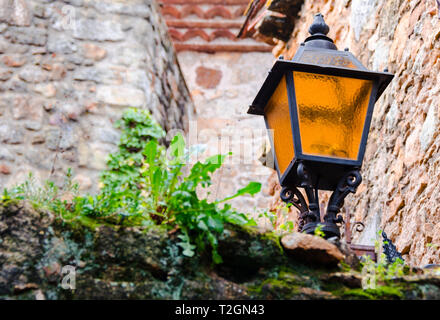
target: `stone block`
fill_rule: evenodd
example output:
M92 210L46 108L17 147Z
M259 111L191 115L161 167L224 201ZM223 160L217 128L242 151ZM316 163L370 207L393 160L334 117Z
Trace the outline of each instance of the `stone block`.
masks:
M117 145L119 141L120 135L119 131L113 130L115 129L103 128L95 128L93 134L95 138L99 141L106 143Z
M29 120L24 122L24 127L29 130L34 131L39 131L42 127L42 123L38 121L35 121Z
M118 21L104 20L90 19L86 19L80 18L75 23L75 27L73 30L73 36L78 39L84 40L103 41L120 41L124 40L126 36L122 29L121 25Z
M64 2L71 5L75 6L79 6L78 7L83 5L84 4L84 0L63 0L63 2Z
M13 71L8 69L2 68L0 68L0 81L5 81L9 80L12 76L13 75Z
M91 59L95 61L99 61L105 58L107 54L107 50L103 48L92 43L85 43L83 46L84 53L84 57L88 59Z
M73 103L63 103L60 108L60 110L67 119L74 120L79 120L80 116L84 111L84 107L81 105L77 103L71 102Z
M34 91L42 95L46 98L52 98L56 96L56 92L57 92L55 85L51 83L47 84L38 84L34 87Z
M81 81L92 81L97 83L101 83L103 78L101 73L100 72L100 71L95 68L80 68L74 72L73 75L73 79Z
M101 85L97 87L97 91L96 96L99 101L110 105L124 107L140 107L144 106L145 102L145 97L144 92L138 89L132 87L126 86L111 86Z
M25 57L21 55L7 55L3 56L2 60L5 66L10 67L14 67L14 68L23 66L26 62L26 57Z
M0 37L0 53L4 53L7 52L8 49L10 44L2 37Z
M77 135L70 126L66 126L61 129L50 129L46 130L45 134L46 138L46 145L48 149L53 151L60 150L67 150L78 144L77 143Z
M42 133L38 133L33 136L32 136L30 140L31 144L41 144L45 143L46 139L44 134Z
M15 160L15 156L14 155L8 148L4 147L0 148L0 160L4 160L13 162Z
M21 69L19 73L18 72L18 77L22 80L29 83L40 83L45 81L49 79L49 75L48 72L36 66L29 66L29 67Z
M146 17L150 17L152 13L151 8L148 4L143 1L139 0L133 0L121 2L117 2L109 0L105 0L103 1L96 1L92 3L94 7L101 12L113 13L118 14L135 16Z
M71 54L77 51L78 49L77 45L74 40L64 33L51 31L49 34L47 42L47 50L50 52L62 54Z
M5 37L9 38L12 43L15 43L27 45L42 46L46 45L47 41L47 30L43 28L30 28L14 27L10 27L6 33Z
M428 113L424 122L422 128L419 139L422 152L425 152L432 143L436 135L438 135L439 129L439 122L438 105L433 103L430 107Z
M4 175L9 175L11 173L11 169L10 166L9 166L5 164L0 163L0 173Z
M57 63L56 63L51 66L50 80L55 81L59 81L63 79L66 75L67 73L67 71L63 64Z
M287 254L301 261L321 265L334 266L344 259L344 255L339 250L337 246L322 238L306 234L296 232L283 236L281 242Z
M37 145L38 146L31 147L27 149L25 154L24 156L28 163L34 167L39 169L42 170L51 170L53 166L54 161L54 157L57 155L51 153L46 150L44 151Z
M32 17L31 13L28 6L28 1L22 0L0 0L0 22L6 22L11 25L20 26L30 26Z
M21 96L17 96L13 101L13 108L12 110L13 118L18 120L22 119L26 119L41 122L43 115L43 106L44 100L37 98L30 98Z
M0 125L0 140L5 143L8 144L20 144L24 142L24 134L22 129L9 124L3 123L1 124Z

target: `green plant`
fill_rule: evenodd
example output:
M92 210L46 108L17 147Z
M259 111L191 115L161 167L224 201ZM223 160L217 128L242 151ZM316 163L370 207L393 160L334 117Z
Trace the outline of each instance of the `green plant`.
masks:
M164 132L155 121L151 119L147 112L134 109L127 109L118 125L123 130L118 152L109 156L109 169L102 174L102 192L97 199L93 197L78 205L88 210L88 215L105 216L103 209L111 207L112 216L116 211L125 220L145 224L151 223L179 228L181 232L179 245L183 248L183 254L187 256L193 256L196 248L201 252L210 247L213 263L221 263L221 258L217 250L217 237L223 230L225 222L242 225L255 225L254 221L242 213L237 212L224 202L245 194L254 194L260 191L261 184L253 182L230 197L210 203L205 199L199 199L196 191L198 187L207 188L211 183L211 174L221 167L226 155L217 155L196 163L190 169L188 174L184 176L184 171L188 171L185 164L190 157L183 138L179 133L172 140L167 150L159 143L159 139L164 137ZM98 206L104 202L106 206Z
M276 212L265 210L264 211L259 213L258 216L258 218L266 218L268 219L270 224L273 230L274 229L275 231L276 227L277 217Z
M293 221L288 220L290 211L291 203L287 204L283 203L275 207L275 211L269 211L265 210L258 215L259 218L264 218L268 219L275 234L279 234L288 233L295 231L295 225ZM283 218L284 222L280 223L279 224L280 218L277 213L280 213L282 218Z
M379 257L377 262L373 261L370 256L363 256L361 263L363 278L363 287L374 289L376 288L378 284L382 284L386 282L395 278L402 277L405 273L405 268L404 261L400 259L396 259L393 263L387 263L385 255L381 254Z
M118 151L109 155L107 163L108 169L102 172L101 177L102 185L102 189L116 189L114 188L136 190L140 189L142 180L142 175L145 158L145 152L147 145L150 141L158 141L165 137L165 132L156 121L152 118L147 110L141 110L132 108L128 108L123 113L122 118L115 123L115 126L122 131L118 147ZM165 147L158 145L155 151L162 157L164 157Z
M319 237L323 238L325 237L325 233L322 230L323 226L322 224L318 224L315 229L314 231L314 235Z
M3 203L15 200L29 200L34 206L46 208L61 214L66 211L66 207L70 198L77 196L79 187L77 183L73 183L72 178L73 173L71 169L68 169L62 185L59 188L53 181L46 181L41 185L37 180L32 173L29 173L27 179L22 183L8 190L5 187L1 201Z
M174 137L167 149L160 143L166 134L147 111L130 108L126 110L117 125L122 131L118 151L110 155L107 163L109 168L101 173L100 193L93 195L78 196L78 186L71 181L72 174L69 169L64 185L59 189L53 182L47 182L40 188L31 174L25 183L11 190L5 190L1 201L11 201L11 199L28 199L36 205L45 207L59 214L60 218L69 223L81 223L89 226L101 223L113 225L140 226L151 226L156 225L175 230L180 230L179 245L183 250L183 255L191 257L197 252L210 251L213 263L221 263L222 259L217 250L218 238L227 223L250 226L256 226L255 221L243 213L236 212L226 201L247 194L253 195L260 191L261 183L252 182L229 197L212 202L198 198L197 188L205 188L212 184L211 176L223 163L227 155L217 155L196 163L190 169L186 164L190 154L185 145L183 137L179 134ZM71 195L67 199L62 196L67 192Z
M145 166L142 175L144 179L143 184L146 196L146 207L152 219L162 224L177 225L182 232L180 245L184 250L184 255L193 256L194 245L202 251L205 250L206 244L210 245L214 263L221 263L221 258L217 251L217 237L223 230L225 222L242 225L255 225L255 223L244 214L236 212L229 204L224 204L224 202L245 194L254 194L260 191L261 184L254 182L249 183L246 187L239 190L232 196L210 203L205 199L199 199L196 190L200 186L204 188L211 185L211 174L220 168L226 156L222 155L212 156L203 162L198 162L192 166L188 175L183 176L184 163L187 158L184 141L182 135L176 135L171 142L168 153L171 157L161 161L157 142L153 139L146 145L144 153L145 157Z
M361 265L363 277L363 287L375 289L378 284L382 285L388 281L395 278L402 277L407 270L403 260L398 258L392 263L388 263L385 254L381 253L378 257L376 262L373 261L370 256L363 256L362 258ZM381 251L382 244L387 242L382 242L375 239L375 250L377 254ZM380 238L382 234L382 230L377 230L377 237Z
M278 227L281 232L290 233L295 231L295 225L293 221L287 221L283 223Z
M398 277L402 277L405 273L405 268L404 262L402 259L398 258L392 263L387 265L385 276L385 279L392 279Z

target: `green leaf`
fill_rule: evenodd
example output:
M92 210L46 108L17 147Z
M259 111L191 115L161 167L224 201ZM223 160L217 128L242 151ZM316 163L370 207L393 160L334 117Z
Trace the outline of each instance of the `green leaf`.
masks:
M190 257L194 256L195 253L194 250L197 247L189 242L189 237L187 234L184 234L177 236L183 241L178 243L178 245L184 249L182 253L184 255Z
M218 168L222 165L226 157L226 155L222 155L218 154L220 155L216 155L209 157L205 160L205 164L209 164L213 165Z
M219 264L223 262L222 258L218 252L217 247L218 243L217 239L212 233L208 233L207 236L207 238L211 246L212 251L211 253L212 259L215 264Z
M255 182L250 182L247 186L241 189L236 193L240 195L248 194L253 195L261 191L261 183Z
M209 216L208 219L208 224L209 228L214 230L219 233L221 233L223 230L224 226L222 220L218 218L215 218L211 216Z
M217 202L218 203L224 202L235 198L239 196L241 196L247 194L253 195L261 191L261 183L255 182L250 182L247 186L243 188L238 190L237 193L229 197L223 199Z
M190 244L184 243L179 243L179 245L185 250L181 253L184 255L190 257L194 256L195 252L194 250L195 246Z
M158 149L158 144L156 140L150 140L146 145L144 149L143 154L145 155L147 163L151 164L150 165L154 164L156 157Z
M185 150L185 142L183 136L179 133L177 134L176 134L172 140L168 151L170 152L170 153L174 158L179 160L183 158Z
M197 225L198 228L205 231L208 231L208 227L204 221L202 220L201 219Z
M178 190L174 192L173 192L171 196L173 197L190 198L193 196L190 192L182 190Z
M162 180L162 176L163 176L161 168L156 167L154 170L153 176L152 183L153 190L159 190L159 189L161 185Z

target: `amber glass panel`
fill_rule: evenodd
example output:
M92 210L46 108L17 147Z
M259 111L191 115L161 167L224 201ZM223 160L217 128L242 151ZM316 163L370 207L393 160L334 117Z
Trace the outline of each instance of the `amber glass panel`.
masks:
M283 77L268 103L265 109L265 116L269 127L272 131L273 136L272 137L273 145L278 164L278 168L281 176L283 174L294 157L293 140L290 118L286 82L285 77Z
M357 160L365 120L372 88L372 81L335 76L321 75L294 71L293 73L297 105L302 148L303 154Z

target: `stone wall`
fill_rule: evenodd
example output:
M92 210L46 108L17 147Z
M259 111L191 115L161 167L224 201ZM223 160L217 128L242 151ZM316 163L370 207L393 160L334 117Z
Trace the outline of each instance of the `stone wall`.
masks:
M83 226L64 223L55 218L58 214L46 210L38 211L28 202L11 202L0 204L0 226L3 240L0 244L0 299L5 300L108 300L112 299L211 300L249 300L370 299L402 299L409 300L420 299L433 300L440 299L440 270L408 270L404 275L391 279L374 289L364 290L367 275L354 268L346 272L335 266L344 256L336 245L316 237L294 233L280 239L272 234L261 234L230 224L225 225L225 229L218 237L218 253L223 259L222 264L214 265L208 258L210 253L199 251L192 257L185 257L179 244L180 229L171 235L167 228L123 227L114 228L110 225L102 225L93 229ZM164 308L159 309L165 319L176 319L176 308ZM83 317L83 311L77 313Z
M231 52L219 52L212 54L183 51L177 55L193 99L197 112L197 121L191 123L189 139L190 144L205 144L207 148L199 157L203 158L220 153L224 154L231 151L233 156L227 158L225 165L215 174L213 184L209 190L209 200L219 199L233 194L239 189L245 186L251 181L257 181L263 183L263 191L253 197L249 196L240 197L231 201L234 207L245 212L256 213L254 208L267 209L270 197L266 191L268 178L273 170L263 166L258 160L261 155L267 136L263 118L247 114L248 107L252 102L262 84L267 73L274 61L272 53L265 53L251 52L247 53Z
M292 58L299 45L307 36L307 30L313 19L314 14L321 12L330 28L330 36L341 51L347 47L368 69L382 71L385 67L395 74L395 78L376 105L362 171L363 181L356 195L347 196L345 207L352 215L351 221L363 221L367 228L361 233L354 233L353 243L373 244L378 230L383 229L393 241L408 263L420 266L430 263L440 263L440 137L439 133L440 49L440 22L436 0L391 0L387 1L367 0L305 0L290 41L279 46L278 53Z
M107 153L114 151L120 134L113 125L125 107L147 108L166 130L177 129L187 130L189 120L193 113L193 105L184 81L165 25L153 0L74 0L66 1L28 0L0 0L0 188L24 180L30 170L39 178L60 181L69 167L74 168L75 178L85 190L93 190L96 186L99 170L104 169Z

